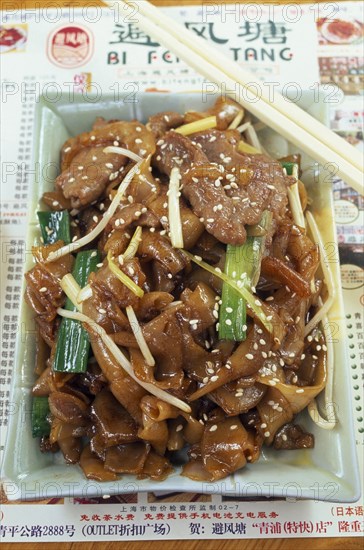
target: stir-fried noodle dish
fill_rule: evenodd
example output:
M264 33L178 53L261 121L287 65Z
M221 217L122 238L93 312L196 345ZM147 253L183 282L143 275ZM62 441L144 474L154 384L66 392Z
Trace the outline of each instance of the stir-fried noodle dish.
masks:
M299 154L278 160L270 158L258 140L259 128L242 106L221 98L206 112L162 112L151 117L148 122L96 119L92 130L68 139L61 150L61 171L52 190L42 195L43 211L38 212L41 239L33 249L34 267L26 273L26 301L34 311L37 332L32 414L32 431L44 453L61 452L67 464L79 464L87 478L104 481L117 479L122 473L162 480L182 465L181 475L200 481L217 481L258 460L264 445L276 451L314 447L314 436L303 428L295 416L306 407L314 423L327 430L336 424L330 413L333 360L326 315L332 304L334 289L322 242L300 174ZM326 419L320 414L315 397L324 390Z

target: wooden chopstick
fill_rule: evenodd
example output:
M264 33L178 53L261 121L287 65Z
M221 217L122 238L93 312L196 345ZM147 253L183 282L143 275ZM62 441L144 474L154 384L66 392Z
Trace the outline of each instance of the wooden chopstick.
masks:
M177 39L169 30L175 27L176 23L167 16L163 17L163 25L156 23L143 13L146 7L151 5L145 0L139 0L137 5L139 11L135 13L135 3L133 7L133 16L138 26L153 37L176 53L183 60L214 83L227 95L235 99L254 115L287 139L324 165L330 162L331 172L334 167L340 177L359 192L363 192L363 172L339 153L310 133L304 128L276 109L273 105L258 98L256 102L247 101L244 97L235 98L236 78L232 78L220 67L205 59L201 54L200 50L193 50L189 45L182 42L188 30L180 27L183 31ZM129 5L129 0L124 0L116 3L122 17L122 9ZM168 28L165 27L165 17L168 19ZM323 126L326 132L332 133ZM240 66L236 65L237 71ZM115 9L115 2L112 7ZM198 38L192 35L193 39ZM225 62L230 62L227 58ZM357 153L353 148L353 153Z
M252 96L256 87L264 103L272 104L270 93L254 75L245 70L237 63L232 61L213 46L209 45L207 41L196 35L177 22L146 0L139 0L137 4L138 12L165 29L173 36L190 48L201 57L217 66L223 67L223 72L247 90L247 84L253 85L249 92ZM274 91L274 108L295 122L313 136L320 136L320 141L325 143L359 170L363 170L363 157L358 150L300 108L294 102L289 102L279 92ZM127 5L136 4L131 0L123 0Z

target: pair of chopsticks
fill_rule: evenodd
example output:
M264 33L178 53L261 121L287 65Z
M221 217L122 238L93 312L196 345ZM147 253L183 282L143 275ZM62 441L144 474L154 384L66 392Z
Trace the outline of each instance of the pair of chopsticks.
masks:
M301 149L327 169L330 174L337 175L361 194L364 188L363 158L359 151L304 111L275 91L273 104L269 97L269 91L265 91L264 86L249 73L205 41L172 19L146 0L118 0L117 7L121 19L126 17L128 11L138 27L168 48L195 70L207 78L223 93L235 100L260 120ZM115 2L105 2L111 5L115 9Z

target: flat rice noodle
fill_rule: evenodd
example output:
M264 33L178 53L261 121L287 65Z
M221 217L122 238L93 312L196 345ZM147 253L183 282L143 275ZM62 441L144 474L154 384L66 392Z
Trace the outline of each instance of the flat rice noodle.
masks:
M172 405L161 400L154 396L148 395L143 398L143 407L148 407L148 414L153 421L158 422L163 420L180 419L177 424L183 424L183 438L191 445L200 441L203 433L204 427L199 421L190 414L180 410ZM181 416L185 422L181 421Z
M186 314L189 312L182 308L177 314L182 333L183 366L189 377L200 382L202 382L204 378L211 376L207 370L207 369L214 368L217 372L221 365L221 359L220 354L216 353L212 354L196 343L191 333L189 319Z
M32 393L35 396L48 396L52 392L57 391L63 388L68 381L74 377L74 373L67 373L57 372L53 371L50 363L42 372L39 377L36 381L33 386Z
M181 474L182 476L187 477L195 481L203 481L210 482L215 480L213 473L210 473L205 467L203 462L201 458L196 459L192 459L183 466Z
M125 252L130 241L130 236L125 229L114 229L110 236L110 231L105 231L103 235L105 235L105 242L102 242L103 238L100 239L98 246L99 252L103 256L109 252L111 252L112 256L116 258L121 254Z
M189 111L185 112L185 124L211 116L217 116L217 128L220 130L226 130L236 117L239 112L243 110L242 106L230 99L221 95L215 103L213 107L203 112Z
M138 426L128 412L117 400L109 390L105 388L96 397L91 408L91 415L95 422L97 433L102 439L104 443L104 447L108 447L121 444L134 442L138 439L137 434Z
M72 394L60 391L50 393L49 400L48 398L50 410L53 416L66 423L71 425L82 426L86 426L89 422L88 405L83 400Z
M153 277L152 288L156 291L161 292L165 292L169 293L173 292L175 288L175 284L174 280L168 277L169 273L167 269L163 265L157 261L152 261L152 269Z
M130 324L125 314L121 310L114 299L112 293L108 291L105 287L101 287L98 283L95 283L94 273L92 273L89 280L92 290L92 296L83 302L83 312L91 318L105 330L109 334L117 332L121 330L130 330Z
M133 443L118 445L107 449L105 455L105 461L104 466L105 470L114 472L120 474L139 474L143 471L143 467L150 449L149 445L143 442L138 441Z
M203 283L199 283L196 287L194 291L187 289L181 294L180 298L188 309L188 314L191 320L197 319L198 332L201 332L216 324L216 320L213 314L216 302L215 299L215 292L207 285Z
M179 388L182 383L184 375L182 367L183 365L183 345L180 327L176 317L177 308L173 307L166 310L150 321L142 326L143 335L156 362L153 373L155 383L160 383L170 387ZM142 374L141 369L138 373Z
M67 438L58 440L59 447L64 457L66 463L70 464L74 464L79 463L82 449L82 443L80 438L72 437Z
M262 265L262 276L276 282L278 282L285 286L286 285L294 292L303 298L308 298L311 293L309 282L306 280L298 273L288 266L285 262L280 259L269 256L267 256L262 259L261 267Z
M110 338L118 345L123 347L139 349L139 346L133 333L126 331L120 331L118 332L113 334L109 334Z
M27 300L29 305L34 308L37 314L41 314L46 322L50 323L54 320L57 314L57 308L62 307L65 301L65 296L59 284L59 281L45 269L42 264L36 264L32 269L25 274L28 291L25 297ZM39 291L45 287L46 292L41 292Z
M80 465L87 479L92 479L98 481L114 481L119 477L113 472L105 470L103 461L93 454L91 450L90 445L86 445L83 450L80 457Z
M141 257L150 260L155 260L161 263L166 270L174 276L188 265L189 261L181 251L173 248L169 240L162 236L143 229L142 240L139 246L138 253Z
M210 472L213 481L221 479L245 466L246 462L246 453L249 453L248 448L248 434L238 418L234 417L217 422L213 420L206 423L201 445L201 451L203 464L207 471Z
M288 245L287 252L293 259L296 265L296 270L305 280L309 282L313 279L320 262L320 255L318 245L312 242L303 232L303 230L295 226L296 231L291 233Z
M50 254L62 248L66 244L62 241L58 241L52 244L39 246L40 247L32 247L32 253L37 263L41 263L45 271L46 271L56 279L60 280L63 276L72 271L72 269L74 262L74 256L71 254L67 254L52 262L46 263L42 263L47 260L47 259Z
M142 387L128 375L115 359L96 332L89 326L85 325L91 337L90 339L93 353L105 377L109 383L109 388L115 397L123 406L127 410L131 416L139 425L142 424L142 415L139 404L143 396L147 394L146 390Z
M182 430L180 428L183 424L180 419L172 419L168 421L169 436L167 444L167 451L177 451L183 448L185 443Z
M46 344L51 348L56 341L58 331L60 324L60 320L57 316L53 321L49 322L41 315L36 315L35 319L41 339L46 351L47 347ZM47 352L49 356L49 348Z
M316 352L319 359L316 369L316 374L314 382L312 385L303 387L283 383L276 378L277 373L267 374L264 376L260 373L258 377L258 381L269 386L273 385L275 389L281 393L288 402L293 413L295 415L307 407L308 404L321 392L325 386L327 381L327 360L326 353L322 350Z
M279 355L287 365L291 365L300 360L304 347L304 334L307 304L307 300L303 300L300 302L298 314L294 322L289 324L287 333L285 338L283 341L279 350Z
M194 246L203 233L205 229L203 224L200 220L187 205L183 198L179 198L179 207L181 219L183 239L184 248L188 250ZM157 217L165 230L169 231L170 228L169 223L168 198L166 194L163 194L156 198L149 206L149 207Z
M50 341L50 347L49 344L43 336L41 328L37 321L38 329L36 332L36 341L35 360L35 364L34 375L40 376L42 372L46 369L47 365L47 361L49 360L50 356L50 351L49 346L50 348L54 341ZM55 325L51 325L51 329Z
M51 423L51 427L49 439L50 443L53 444L62 440L68 439L72 437L76 438L80 438L88 435L89 425L85 426L80 426L68 424L57 418L53 416Z
M167 421L165 420L161 420L157 422L149 415L149 403L143 400L139 403L142 410L142 427L138 431L138 437L150 443L156 452L161 455L164 455L166 450L169 435Z
M148 455L144 464L143 469L141 473L138 477L140 479L147 476L154 480L161 481L165 479L174 471L172 466L167 458L158 454L152 449L151 449Z
M253 327L249 332L245 341L241 342L237 348L227 361L226 365L222 365L217 368L215 374L216 380L212 381L210 380L190 396L190 400L194 401L209 393L210 393L228 383L239 378L246 377L257 374L260 368L263 366L265 359L262 355L263 351L267 356L271 346L271 336L262 328L255 323ZM215 354L208 354L211 361ZM257 351L254 348L254 343L258 343ZM252 359L248 359L245 355L252 356ZM207 371L205 376L211 377ZM260 341L266 342L262 345Z
M281 224L277 225L272 242L270 253L271 257L280 259L282 261L286 261L285 257L287 253L288 244L291 232L292 224L291 220L283 220Z
M259 413L261 423L256 426L257 431L264 437L264 443L267 445L271 445L278 429L285 424L291 421L294 415L290 402L285 397L277 388L278 384L274 387L269 387L266 393L257 405L257 409Z
M171 303L174 301L173 295L166 292L159 292L154 291L145 293L143 297L139 300L138 306L135 311L137 316L138 320L145 321L149 321L155 317Z
M150 170L152 155L150 155L143 160L140 166L139 171L134 177L128 188L128 195L131 195L137 203L141 203L148 206L160 192L160 182L156 180Z
M114 275L107 264L104 264L90 279L92 288L95 286L100 289L107 299L107 301L114 302L118 307L123 308L129 305L136 306L138 302L138 297L119 280L116 275ZM146 278L141 268L138 258L134 258L117 267L140 287L142 288L146 280Z
M260 384L255 385L239 389L239 392L243 394L237 398L236 395L237 389L230 389L225 385L210 393L209 396L217 405L223 409L227 416L235 416L239 414L245 413L256 406L262 398L266 391L266 387Z
M157 362L155 366L148 365L139 349L130 348L130 358L135 374L141 381L150 383L159 388L165 390L176 388L180 388L182 384L184 375L182 368L182 361L176 371L175 368L177 363L170 361L165 357L163 363Z

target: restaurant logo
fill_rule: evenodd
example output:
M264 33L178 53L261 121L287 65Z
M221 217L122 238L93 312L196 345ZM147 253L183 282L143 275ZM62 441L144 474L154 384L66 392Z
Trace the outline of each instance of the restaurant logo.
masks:
M50 61L59 67L66 68L74 68L79 67L85 64L91 59L93 52L93 37L91 32L83 26L76 25L64 26L53 31L48 37L47 50L47 54Z

